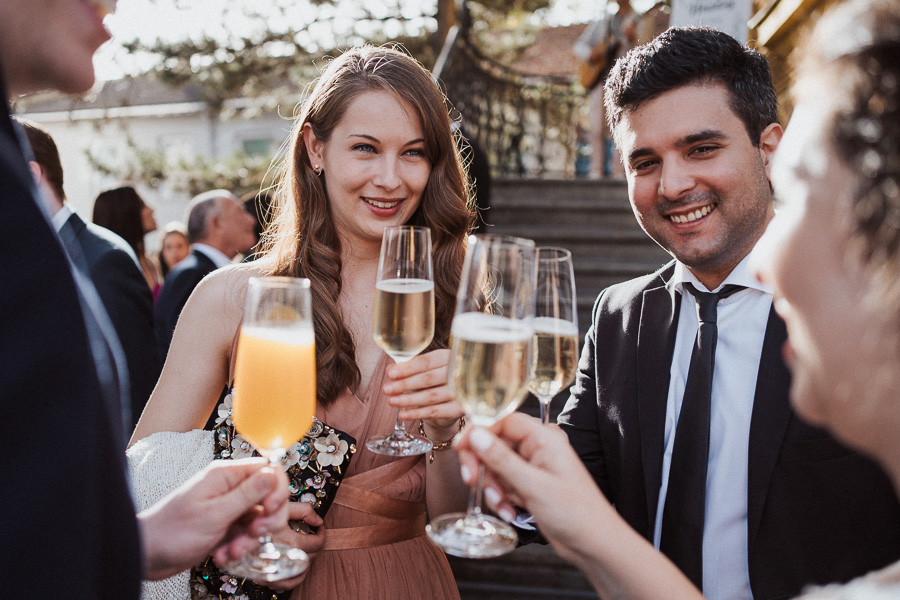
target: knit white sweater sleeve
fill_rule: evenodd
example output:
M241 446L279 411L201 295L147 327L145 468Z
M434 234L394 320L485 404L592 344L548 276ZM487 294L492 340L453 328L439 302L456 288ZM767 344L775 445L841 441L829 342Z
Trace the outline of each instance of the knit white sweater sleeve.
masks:
M151 506L171 492L213 460L214 450L214 432L206 430L194 430L189 432L157 432L137 442L127 451L128 463L136 507L139 512ZM142 600L190 600L189 570L163 580L142 582Z

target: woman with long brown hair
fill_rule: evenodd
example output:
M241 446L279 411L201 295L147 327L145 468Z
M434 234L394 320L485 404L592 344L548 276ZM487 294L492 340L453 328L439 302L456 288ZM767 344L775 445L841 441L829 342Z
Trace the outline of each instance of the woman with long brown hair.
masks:
M92 220L94 224L107 228L122 237L130 245L139 261L142 271L155 299L159 292L163 279L158 267L153 260L145 251L144 236L157 228L153 209L143 199L132 186L124 186L101 192L95 200L93 209Z
M459 598L444 554L424 537L425 508L430 518L465 506L466 493L453 452L398 459L368 452L362 444L369 437L390 432L397 406L404 421L422 420L423 431L436 443L454 438L463 412L447 388L448 341L466 238L473 221L466 181L443 96L422 65L399 50L365 47L350 50L331 62L297 116L275 196L273 214L259 261L216 271L199 285L182 313L162 376L133 437L133 442L159 431L186 431L202 427L213 410L222 385L230 381L229 369L249 277L265 275L299 276L311 279L316 341L318 420L354 437L359 443L322 529L315 535L288 534L281 541L313 553L313 563L307 574L278 587L295 587L292 598ZM395 365L375 343L371 331L377 266L384 227L403 224L428 226L432 229L436 312L434 341L428 350L408 362Z

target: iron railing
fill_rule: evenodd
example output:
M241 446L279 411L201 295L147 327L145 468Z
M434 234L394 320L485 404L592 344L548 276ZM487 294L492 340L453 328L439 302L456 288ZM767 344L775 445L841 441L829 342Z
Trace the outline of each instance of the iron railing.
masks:
M535 178L574 175L577 151L577 125L584 102L584 91L569 78L530 75L516 71L484 55L472 40L466 26L451 30L436 64L434 72L453 106L459 112L466 135L475 139L488 158L493 176Z

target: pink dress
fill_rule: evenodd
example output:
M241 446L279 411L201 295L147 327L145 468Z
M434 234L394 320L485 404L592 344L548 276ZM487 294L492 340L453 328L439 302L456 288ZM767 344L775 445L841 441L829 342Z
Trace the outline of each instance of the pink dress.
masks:
M326 541L324 550L317 554L305 580L292 594L292 600L310 599L323 600L382 599L389 600L456 600L460 597L446 557L425 535L425 456L398 459L373 453L365 448L365 439L391 431L395 417L395 411L381 392L389 357L384 355L361 398L348 390L328 408L319 407L316 414L319 420L354 437L358 447L325 520Z

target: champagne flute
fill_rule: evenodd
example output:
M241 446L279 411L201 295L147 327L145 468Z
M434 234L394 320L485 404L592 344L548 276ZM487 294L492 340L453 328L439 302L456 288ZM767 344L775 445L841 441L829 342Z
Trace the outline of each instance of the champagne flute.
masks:
M287 448L302 437L310 428L315 410L316 390L315 349L309 280L285 277L265 277L249 279L245 311L238 342L233 397L233 419L235 427L273 467L280 468ZM305 571L311 561L303 550L273 542L267 535L260 539L260 547L248 553L238 561L225 566L226 571L236 576L269 582L294 577Z
M537 275L535 301L534 344L530 390L540 402L542 424L549 424L549 410L551 399L574 380L578 357L577 350L579 333L576 312L576 298L572 255L567 249L554 247L538 247L537 252Z
M517 409L527 394L531 368L534 304L534 243L529 240L489 235L470 237L461 279L452 331L451 385L470 422L480 426L490 426ZM513 528L495 517L484 515L481 509L484 469L482 465L465 514L450 514L434 519L426 528L429 537L449 554L471 558L485 558L503 555L516 547L517 536Z
M428 227L396 226L384 229L376 282L373 322L373 335L376 342L396 363L407 362L431 344L434 332L434 289L431 254L431 231ZM398 410L393 431L386 437L372 437L366 441L366 447L373 452L393 456L409 456L427 453L433 448L430 440L407 432Z

